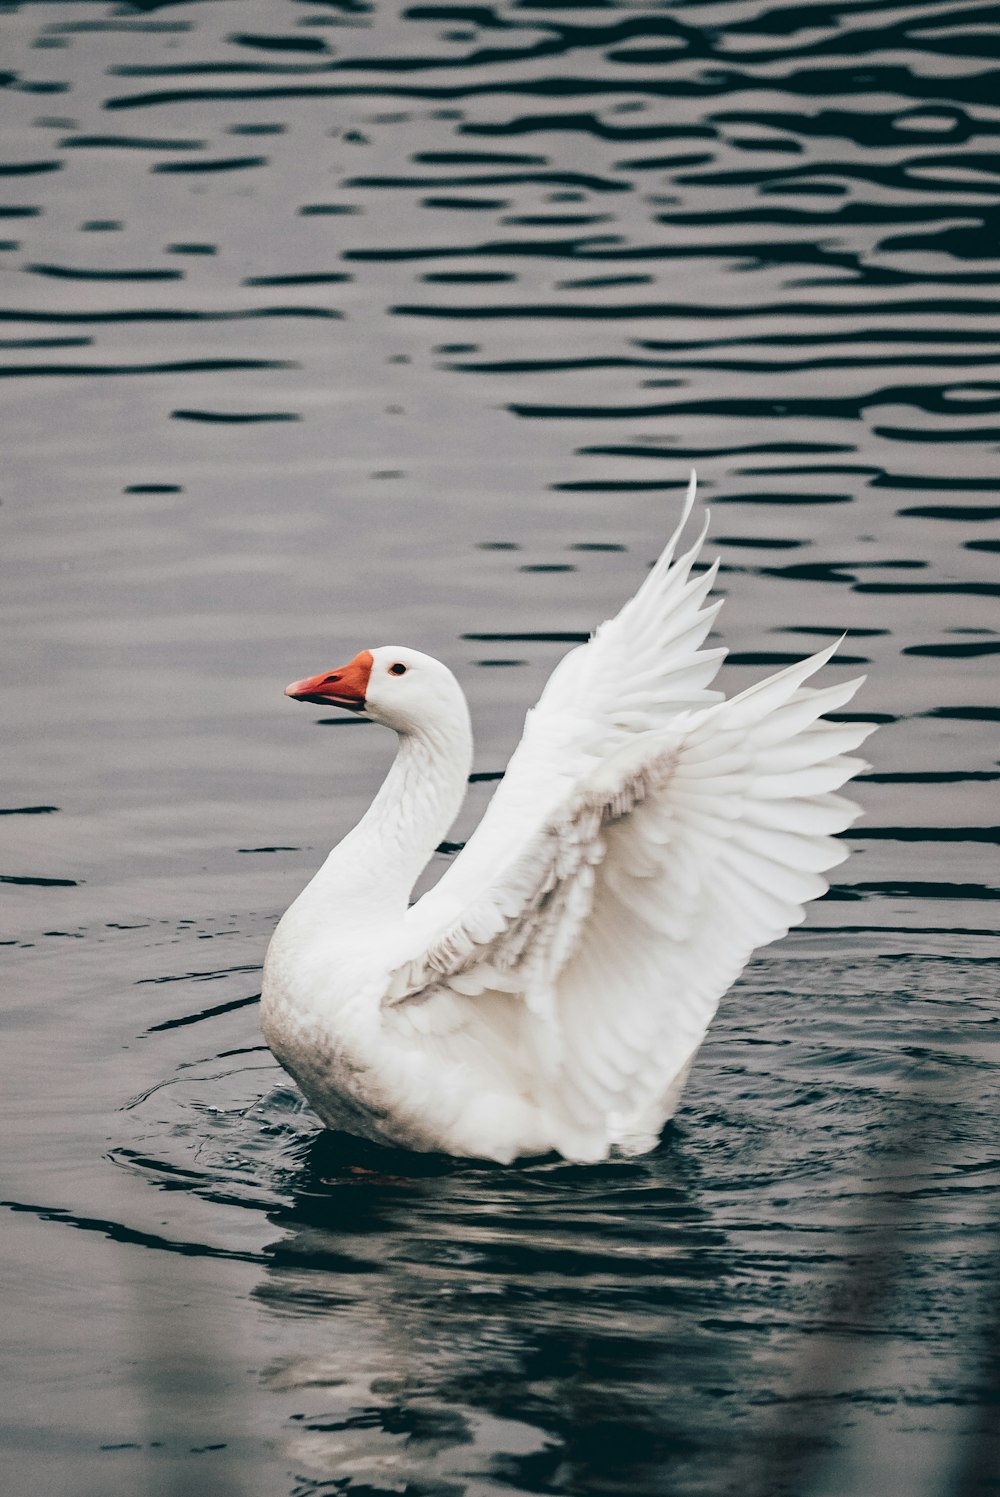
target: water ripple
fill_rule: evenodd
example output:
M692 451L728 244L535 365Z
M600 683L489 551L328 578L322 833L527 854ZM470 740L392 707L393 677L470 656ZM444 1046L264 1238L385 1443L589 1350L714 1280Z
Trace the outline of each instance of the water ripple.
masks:
M331 3L87 10L59 1L9 18L4 155L4 604L19 663L4 700L19 755L5 795L4 954L13 968L5 1073L12 1283L14 1486L147 1491L155 1468L172 1490L246 1491L677 1493L880 1490L887 1497L937 1497L953 1453L979 1449L972 1419L995 1402L979 1351L995 1241L996 945L996 584L996 454L1000 441L1000 74L992 8L927 0L571 6ZM434 864L466 839L548 670L632 589L669 527L692 461L715 512L731 690L847 631L841 666L869 670L863 716L878 721L848 863L802 933L760 954L723 1005L676 1121L652 1156L588 1170L543 1160L512 1172L396 1154L321 1133L260 1044L253 987L274 920L371 795L385 748L378 730L312 735L282 714L280 683L366 639L408 638L455 663L471 695L479 750L465 810Z

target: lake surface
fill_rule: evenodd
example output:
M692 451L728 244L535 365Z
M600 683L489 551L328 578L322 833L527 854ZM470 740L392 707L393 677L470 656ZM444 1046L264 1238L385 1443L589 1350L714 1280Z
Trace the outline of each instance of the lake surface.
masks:
M105 4L4 4L2 294L4 717L13 741L0 808L4 951L4 1490L90 1497L142 1494L567 1494L941 1497L996 1489L998 1203L997 470L1000 445L1000 41L990 6L930 3L418 4L401 12L363 0ZM393 751L388 733L289 705L282 686L381 642L409 643L447 659L469 692L477 735L476 774L454 840L473 826L554 661L631 593L671 527L694 463L722 564L728 691L849 631L836 672L870 672L857 710L879 721L850 858L803 930L758 956L722 1006L677 1118L654 1155L592 1169L549 1163L507 1170L391 1155L321 1133L261 1044L256 1015L260 963L276 918L367 804Z

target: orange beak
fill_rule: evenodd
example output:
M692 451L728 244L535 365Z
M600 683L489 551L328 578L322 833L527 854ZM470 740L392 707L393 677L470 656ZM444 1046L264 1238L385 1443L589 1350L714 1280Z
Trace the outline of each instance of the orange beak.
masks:
M285 690L285 695L299 701L305 701L326 706L333 705L356 711L363 709L374 656L365 649L346 665L333 671L291 683Z

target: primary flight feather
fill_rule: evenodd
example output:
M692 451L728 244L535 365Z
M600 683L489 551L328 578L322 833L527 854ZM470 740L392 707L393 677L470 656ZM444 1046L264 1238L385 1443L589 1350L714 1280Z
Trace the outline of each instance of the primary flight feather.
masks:
M693 475L681 521L655 567L623 610L560 662L526 721L522 740L477 830L434 888L410 907L412 885L458 812L471 764L472 740L465 698L448 668L418 651L389 645L361 652L348 666L292 684L289 696L360 711L397 730L397 759L367 814L337 847L277 926L266 959L261 1018L268 1043L327 1125L390 1144L502 1161L552 1152L583 1161L651 1149L678 1102L689 1070L721 998L755 949L783 936L828 885L823 875L847 855L834 839L859 813L836 792L863 764L852 756L873 725L824 719L851 699L861 680L819 688L805 684L834 655L835 645L726 700L711 684L726 650L702 647L721 603L708 601L717 565L692 575L705 535L674 557L694 501Z

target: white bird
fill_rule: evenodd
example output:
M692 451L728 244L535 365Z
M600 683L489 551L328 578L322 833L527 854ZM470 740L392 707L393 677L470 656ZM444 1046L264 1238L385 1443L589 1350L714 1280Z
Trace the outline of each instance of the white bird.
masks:
M387 1144L500 1161L555 1152L578 1162L649 1150L676 1109L686 1078L720 1000L756 948L781 938L828 885L822 874L847 856L834 838L859 812L834 792L864 765L851 756L874 725L823 720L851 699L861 679L818 689L803 684L832 657L836 644L727 700L710 686L726 650L701 648L721 604L706 602L719 564L691 576L705 535L675 561L674 552L694 501L694 474L679 527L636 595L586 643L561 660L525 723L523 737L476 832L430 892L408 907L413 884L460 809L471 765L472 741L467 703L453 674L435 658L396 645L361 651L346 667L291 684L286 695L365 713L398 733L397 757L366 815L334 850L276 927L265 962L261 1023L269 1046L327 1125Z

